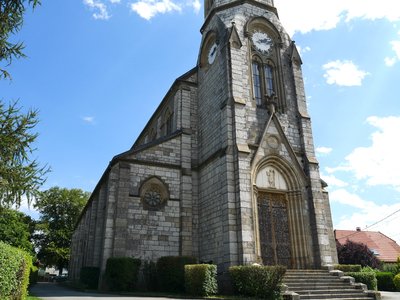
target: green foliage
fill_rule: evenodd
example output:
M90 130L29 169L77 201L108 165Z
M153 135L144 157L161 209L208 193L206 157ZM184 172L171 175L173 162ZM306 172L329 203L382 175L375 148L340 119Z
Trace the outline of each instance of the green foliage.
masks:
M0 240L10 245L24 250L28 252L33 252L33 248L32 244L30 240L32 234L33 234L35 223L32 219L21 212L12 209L4 208L0 207Z
M37 196L39 189L45 181L45 175L50 170L46 167L40 167L38 162L30 157L36 149L32 147L38 135L32 132L33 128L37 125L38 121L37 116L37 111L30 110L25 114L21 112L17 102L12 103L7 106L0 100L0 206L5 207L10 207L13 205L19 206L21 204L22 196L26 197L29 204L33 197Z
M361 272L361 265L352 265L340 264L336 264L335 266L334 264L334 269L343 271L344 272Z
M350 276L354 278L356 282L362 283L366 284L369 290L377 290L377 281L376 276L374 272L349 272L345 273L346 276Z
M384 263L383 265L382 263L382 268L381 268L383 272L390 272L394 275L398 274L400 271L398 268L397 264L389 263Z
M143 268L143 274L145 286L147 291L157 291L158 287L157 269L156 265L157 264L152 261L144 261Z
M185 275L184 266L188 264L197 264L197 259L193 257L185 256L167 256L165 257L161 257L157 262L157 267L158 281L159 287L162 291L175 292L184 292L185 288Z
M361 270L361 272L365 272L368 273L373 272L375 273L380 271L379 269L375 269L371 267L367 266L365 268L364 266Z
M217 275L217 266L209 264L197 264L193 265L185 265L185 288L187 293L191 295L198 296L209 296L214 295L218 292Z
M25 48L22 42L15 43L10 42L10 36L15 34L21 29L23 22L23 16L26 10L25 3L32 4L34 8L35 6L41 2L38 0L2 0L0 3L0 62L5 62L6 66L9 66L14 58L26 57L25 56L22 51ZM0 79L5 78L10 78L10 74L4 69L0 67Z
M38 279L38 267L37 267L33 265L32 265L30 269L29 282L29 287L37 283Z
M107 260L105 275L108 288L112 291L133 291L137 283L139 270L141 263L140 259L138 259L127 257L112 257Z
M354 242L348 239L345 244L336 243L339 263L342 264L360 264L362 267L369 266L373 268L379 268L381 263L380 261L374 254L365 244L359 243Z
M29 275L32 264L32 260L29 254L26 252L1 242L0 243L0 299L7 299L16 300L25 299L27 295L27 290L29 282Z
M283 277L286 271L286 268L282 266L263 266L253 265L251 266L234 266L229 268L229 272L235 292L236 293L245 296L251 296L263 299L279 299Z
M85 288L92 289L97 289L98 287L100 273L100 269L97 267L82 267L80 271L80 282Z
M393 274L390 272L376 272L377 286L378 290L381 291L395 291L395 286L393 282Z
M400 291L400 273L398 274L395 276L394 275L393 282L397 291Z
M53 265L57 266L61 273L63 267L67 266L69 260L70 246L71 240L75 225L89 197L89 193L83 191L79 189L69 189L54 187L46 191L42 192L36 200L35 206L39 211L41 215L39 223L37 227L38 233L34 235L35 243L39 248L38 259L46 265Z

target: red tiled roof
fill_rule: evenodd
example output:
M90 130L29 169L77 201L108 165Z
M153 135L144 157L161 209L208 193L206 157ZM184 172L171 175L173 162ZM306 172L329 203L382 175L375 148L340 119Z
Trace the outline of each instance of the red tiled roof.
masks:
M354 242L361 243L365 244L371 250L378 254L377 256L381 261L386 262L395 262L400 255L400 246L396 242L380 232L366 231L339 230L338 230L335 230L335 239L341 244L345 244L348 239Z

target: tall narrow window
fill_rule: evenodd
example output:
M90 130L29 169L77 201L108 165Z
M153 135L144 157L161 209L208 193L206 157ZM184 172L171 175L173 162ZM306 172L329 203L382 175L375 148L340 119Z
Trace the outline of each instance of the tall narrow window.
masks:
M258 62L254 61L253 60L252 66L253 72L252 70L253 76L253 91L255 100L257 105L261 105L262 101L262 89L261 82L260 69L260 65Z
M252 62L253 86L253 95L257 105L263 105L263 99L265 95L271 96L275 93L274 89L274 85L273 70L272 66L268 64L263 64L257 61Z
M166 116L166 121L165 126L166 124L166 135L168 135L172 133L173 129L173 113L168 112Z
M265 87L265 88L267 96L271 96L274 94L273 79L272 69L270 65L265 65L264 68Z
M150 142L156 139L156 134L157 136L156 130L155 132L154 128L151 128L149 135L149 140Z

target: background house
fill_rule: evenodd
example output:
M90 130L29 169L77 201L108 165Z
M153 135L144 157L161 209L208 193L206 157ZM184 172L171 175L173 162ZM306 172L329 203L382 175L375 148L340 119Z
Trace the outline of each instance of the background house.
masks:
M382 261L386 263L395 263L397 259L400 255L400 246L393 240L387 236L380 232L370 231L362 231L358 226L355 230L335 230L335 239L341 244L345 244L347 240L349 240L358 243L362 243L368 246L369 249Z

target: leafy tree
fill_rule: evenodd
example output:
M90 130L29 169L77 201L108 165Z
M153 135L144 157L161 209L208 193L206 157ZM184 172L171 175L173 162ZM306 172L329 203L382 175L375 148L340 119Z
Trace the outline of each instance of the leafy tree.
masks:
M35 222L28 216L21 212L12 209L4 208L0 208L0 240L10 245L24 250L28 252L33 252L33 247L31 241L31 237L33 234L35 226Z
M1 0L0 3L0 62L5 62L6 66L9 66L14 58L18 58L25 57L25 54L23 52L24 46L22 42L18 42L14 43L10 41L10 37L18 32L22 28L23 22L23 16L26 10L26 3L34 8L36 5L40 4L40 0ZM9 73L2 67L0 67L0 79L5 78L11 78Z
M29 204L33 197L37 196L38 190L45 181L45 176L49 169L45 166L41 167L38 162L30 157L36 149L32 146L39 134L31 132L38 122L36 110L30 110L25 114L21 112L21 108L18 107L18 102L10 103L7 108L0 100L0 207L10 207L13 205L20 206L22 199L22 195L26 197Z
M36 244L39 248L38 259L46 265L57 266L61 274L63 268L68 265L71 240L75 225L89 197L89 193L83 191L79 189L70 189L54 187L46 191L42 192L36 200L35 206L41 214L39 225L37 228L38 232L35 235Z
M365 244L359 243L354 242L348 239L345 244L336 243L338 255L338 259L340 264L359 264L364 267L368 266L376 269L380 267L381 263L380 261L369 248Z

